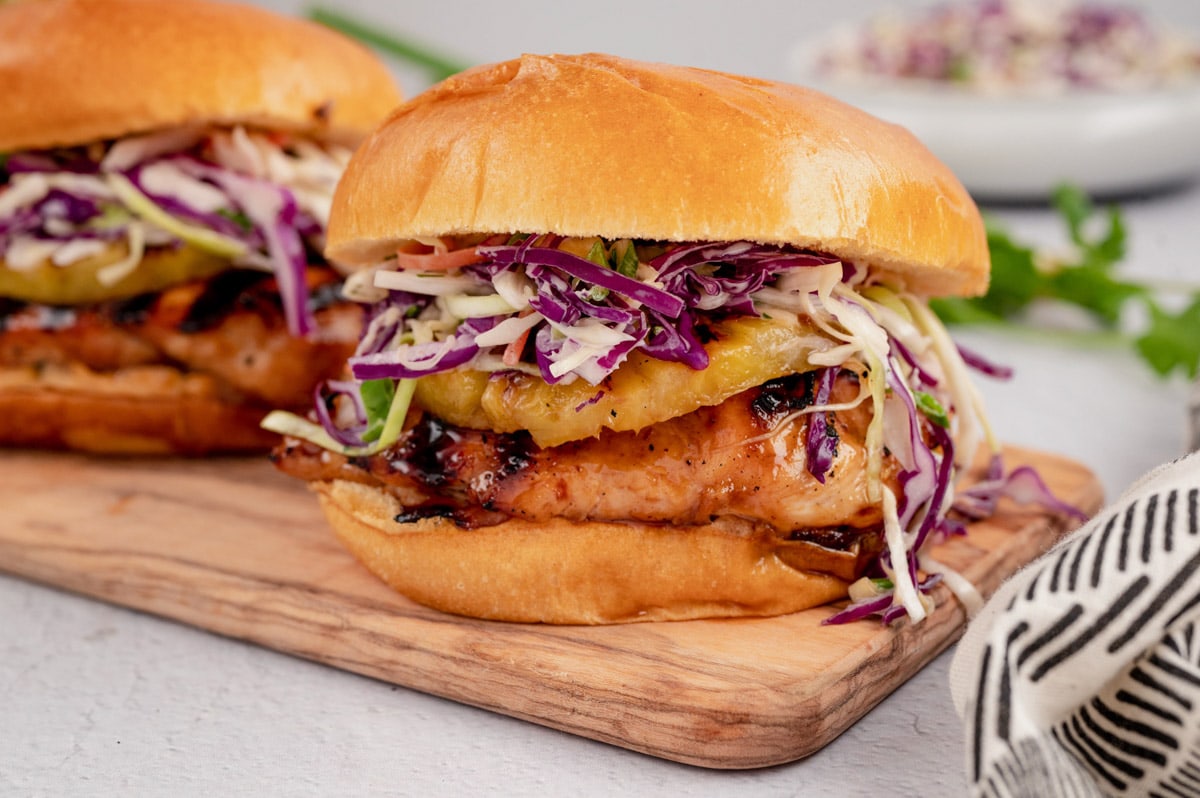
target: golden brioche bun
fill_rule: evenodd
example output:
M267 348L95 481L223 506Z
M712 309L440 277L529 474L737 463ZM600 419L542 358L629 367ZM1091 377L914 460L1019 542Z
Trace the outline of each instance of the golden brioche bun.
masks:
M416 237L460 233L541 233L675 241L746 240L812 249L866 265L915 293L928 296L977 294L987 290L989 258L984 227L975 204L955 176L907 131L807 88L692 68L638 62L605 55L534 55L469 70L440 83L397 109L356 152L335 196L326 252L336 261L371 262L393 252L398 242Z
M0 118L0 151L72 145L171 126L194 124L241 124L296 131L336 140L357 141L402 99L386 66L367 49L322 26L250 6L211 0L28 0L0 5L0 88L6 107Z
M788 564L787 543L732 533L714 524L684 528L633 523L534 523L513 519L494 526L465 530L445 519L429 518L398 524L393 518L404 509L388 494L360 483L336 481L312 483L327 519L342 542L366 567L397 591L422 604L450 613L495 620L565 624L602 624L723 617L776 616L828 603L846 595L847 582L837 577Z
M188 455L266 451L278 438L258 426L267 409L248 405L237 397L225 395L208 375L184 373L166 366L137 366L101 374L76 366L0 368L0 441L3 445L63 449L109 454L167 454Z

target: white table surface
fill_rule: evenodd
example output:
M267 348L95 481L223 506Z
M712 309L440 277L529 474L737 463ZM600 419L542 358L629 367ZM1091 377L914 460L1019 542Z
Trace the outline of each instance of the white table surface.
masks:
M718 772L671 763L392 686L9 577L0 577L0 795L165 795L258 794L283 795L633 795L652 796L763 795L962 795L962 728L952 708L947 685L949 654L943 655L825 749L801 762L751 772ZM981 380L994 422L1005 441L1068 455L1093 467L1111 498L1147 469L1184 452L1186 382L1156 378L1126 348L1045 340L1041 335L970 331L956 335L964 343L1018 369L1010 383ZM1200 281L1200 186L1170 194L1123 200L1131 238L1129 259L1122 268L1129 276ZM1017 235L1035 241L1062 242L1061 224L1044 208L995 210ZM509 53L503 31L478 42L481 61ZM749 38L734 30L729 38L750 65L739 71L771 74L769 66L756 69ZM518 49L619 49L574 38L560 48L517 41ZM434 36L433 12L411 9L415 32ZM711 3L699 3L693 13L700 25L717 23ZM511 14L553 13L540 3L517 3ZM351 9L382 15L383 3L360 3ZM459 54L471 50L469 37L456 41ZM783 4L762 4L780 13ZM478 37L480 24L466 22Z

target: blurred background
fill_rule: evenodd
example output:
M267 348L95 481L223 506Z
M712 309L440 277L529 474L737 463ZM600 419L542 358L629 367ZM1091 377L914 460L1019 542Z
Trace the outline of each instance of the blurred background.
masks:
M994 204L1045 200L1052 186L1065 180L1097 195L1121 196L1180 186L1200 174L1200 80L1200 4L1186 0L1106 0L1086 3L1057 0L864 0L853 3L753 1L741 4L718 1L616 0L601 4L555 3L550 0L407 2L376 0L253 0L282 12L313 17L365 39L377 37L395 70L408 97L459 68L511 58L523 52L604 52L640 59L670 62L813 85L910 129L951 166L976 197ZM920 70L940 66L950 76L964 71L962 59L946 59L946 46L971 53L973 71L1015 64L1022 70L1009 84L898 80L886 75L875 83L846 79L847 61L907 50ZM1059 37L1072 41L1078 53L1073 60L1046 47L1013 50L996 40L1014 36ZM869 25L890 17L893 26L876 27L862 53L850 52ZM822 73L815 64L836 47L840 71ZM1055 85L1049 72L1080 73L1078 85ZM1067 9L1099 9L1103 12L1070 16L1057 13ZM1090 91L1097 79L1122 91ZM937 20L935 9L959 9Z
M597 51L635 58L678 63L776 79L794 78L789 62L794 48L800 43L828 35L834 29L891 10L908 12L938 4L919 0L856 0L852 3L817 0L689 0L609 0L603 3L566 3L553 0L440 0L433 2L414 0L320 0L256 0L257 4L291 13L304 14L315 8L331 9L418 44L466 65L507 59L523 52L574 52ZM1122 0L1119 5L1135 8L1173 28L1200 30L1200 4L1190 0ZM412 93L428 85L428 73L396 64L406 92ZM1053 5L1055 0L1045 0L1036 5Z

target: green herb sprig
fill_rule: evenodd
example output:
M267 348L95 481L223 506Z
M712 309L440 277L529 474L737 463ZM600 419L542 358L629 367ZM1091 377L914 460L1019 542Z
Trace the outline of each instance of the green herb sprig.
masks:
M1084 192L1073 186L1061 186L1053 193L1053 204L1062 216L1075 253L1069 258L1050 259L1012 237L1007 231L989 219L987 235L992 261L991 285L985 296L970 299L952 298L932 300L933 309L949 324L1020 323L1028 307L1035 301L1061 302L1082 308L1097 322L1100 332L1128 343L1155 372L1164 377L1178 370L1194 379L1200 371L1200 287L1168 290L1119 275L1116 267L1126 254L1126 229L1120 209L1114 206L1098 210ZM1148 318L1145 327L1136 333L1125 333L1120 329L1131 303L1141 303ZM1164 294L1185 293L1183 308L1174 312L1163 305ZM1104 218L1102 224L1093 224L1101 213Z
M426 44L391 33L386 33L376 27L337 10L319 6L308 9L307 16L311 19L359 41L387 55L423 70L436 82L451 76L465 69L467 64L437 51Z

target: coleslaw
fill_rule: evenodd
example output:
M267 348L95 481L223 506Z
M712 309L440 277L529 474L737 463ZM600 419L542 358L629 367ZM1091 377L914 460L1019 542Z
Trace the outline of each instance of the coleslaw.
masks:
M1200 45L1185 35L1155 23L1135 8L1097 3L1072 3L1050 0L975 0L971 2L937 4L914 12L894 11L878 15L861 26L836 30L821 43L816 66L819 75L843 80L920 82L952 86L984 94L1056 94L1073 90L1122 91L1167 86L1196 79L1200 72Z
M147 250L187 246L229 261L230 265L273 272L277 279L290 333L301 337L312 331L304 273L310 252L320 252L334 188L351 154L346 147L317 143L298 136L266 133L238 126L230 128L178 128L89 145L9 154L4 164L6 180L0 195L0 245L5 269L21 272L46 266L68 269L123 244L126 255L96 271L96 281L111 288L137 270Z

